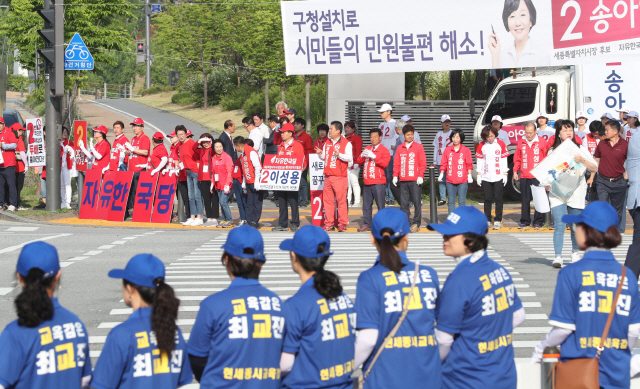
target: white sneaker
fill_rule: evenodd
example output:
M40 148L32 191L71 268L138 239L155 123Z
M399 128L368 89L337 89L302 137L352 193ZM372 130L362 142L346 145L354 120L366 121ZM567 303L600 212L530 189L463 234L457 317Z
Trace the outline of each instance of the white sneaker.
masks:
M497 230L501 229L502 225L500 221L496 221L495 223L494 221L493 229L496 230Z
M489 221L486 223L488 224L488 228L491 228L491 222Z
M354 207L361 207L361 205L358 201L358 203L354 203L353 206Z
M208 219L206 223L203 224L204 227L215 227L219 224L218 223L217 219Z
M183 225L186 226L190 226L194 225L192 223L196 220L194 219L190 218L188 219L184 222L180 223Z
M578 262L581 258L580 254L577 252L573 252L572 251L571 256L572 263Z
M191 224L191 226L202 226L204 224L202 219L200 218L195 218L197 219L192 219L194 220Z
M556 256L556 257L553 262L553 267L556 268L562 268L563 262L563 260L561 256Z
M10 204L7 208L7 211L15 212L16 208L15 210L15 206L11 205Z
M245 220L241 220L237 226L240 226L248 224L249 223Z

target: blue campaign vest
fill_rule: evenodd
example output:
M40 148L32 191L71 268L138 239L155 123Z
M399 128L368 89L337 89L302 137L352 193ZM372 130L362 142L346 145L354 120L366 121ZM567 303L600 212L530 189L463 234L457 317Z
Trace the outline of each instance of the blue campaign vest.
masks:
M227 289L207 297L201 304L188 344L189 354L199 357L208 357L200 384L202 389L211 388L275 389L279 387L281 378L279 364L283 340L284 318L282 314L282 302L278 296L264 287L255 279L235 278Z
M95 389L148 389L175 388L190 383L193 379L182 331L178 328L175 338L175 349L169 354L158 349L155 334L152 329L151 322L152 307L138 308L127 320L113 329L109 334L96 365L91 384Z
M436 271L430 267L421 265L417 282L414 290L407 317L400 327L395 337L391 339L374 366L366 382L366 388L384 388L401 387L412 388L427 387L437 389L441 387L441 364L434 330L435 310L439 292L439 284ZM404 302L409 297L416 264L409 261L405 253L398 251L404 266L399 275L381 265L378 258L373 267L360 274L357 284L356 307L358 329L375 329L379 331L378 338L374 351L364 365L363 371L366 371L374 355L400 317Z
M564 268L559 272L549 324L563 328L573 329L574 331L561 346L561 361L578 358L594 358L612 303L620 279L622 267L615 259L610 251L588 251L580 261ZM631 353L627 343L629 328L640 326L640 297L637 280L633 272L627 268L623 288L615 308L616 310L599 362L600 366L600 386L607 388L629 388L630 382L629 366Z
M458 335L455 339L450 353L443 364L443 388L474 388L511 389L516 387L517 379L512 342L513 322L513 312L522 308L522 304L516 292L515 286L508 272L500 265L489 258L486 252L473 264L468 256L451 272L445 283L438 301L438 330Z
M349 297L344 292L336 298L327 300L317 292L314 286L314 279L310 278L301 287L298 292L284 303L283 309L285 320L285 330L283 351L289 353L296 354L295 362L292 370L283 380L283 388L301 389L308 388L349 388L353 386L353 380L349 378L354 369L354 350L356 315L353 304Z
M82 377L91 375L91 361L89 357L88 337L86 328L77 316L60 305L57 298L53 298L54 313L52 319L42 322L38 327L32 328L22 327L17 324L17 320L7 325L0 337L0 384L6 388L24 389L39 388L62 389L80 389Z

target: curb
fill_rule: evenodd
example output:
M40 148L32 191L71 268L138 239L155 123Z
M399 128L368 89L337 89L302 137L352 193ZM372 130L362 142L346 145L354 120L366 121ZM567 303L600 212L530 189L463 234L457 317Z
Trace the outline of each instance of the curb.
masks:
M36 117L38 117L39 116L37 112L32 109L24 104L22 101L18 100L16 100L15 103L20 106L20 107Z
M8 211L0 211L0 220L7 221L36 224L41 224L42 222L31 219L25 218Z
M209 126L187 117L179 113L174 112L152 106L143 102L136 100L131 100L148 107L166 113L178 116L186 120L188 120L198 124L199 125L207 129L215 134L219 137L221 133L213 128Z

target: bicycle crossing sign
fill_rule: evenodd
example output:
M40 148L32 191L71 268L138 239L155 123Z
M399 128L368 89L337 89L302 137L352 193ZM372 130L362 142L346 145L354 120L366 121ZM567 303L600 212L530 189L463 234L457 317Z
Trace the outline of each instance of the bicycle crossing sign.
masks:
M65 70L94 70L94 60L86 45L78 33L75 33L68 45L67 49L65 51Z

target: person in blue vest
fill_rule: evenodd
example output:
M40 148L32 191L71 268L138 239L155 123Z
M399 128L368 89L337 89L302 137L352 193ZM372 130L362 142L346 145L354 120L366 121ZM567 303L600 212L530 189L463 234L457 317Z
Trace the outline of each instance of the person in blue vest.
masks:
M15 302L18 319L7 325L0 336L0 388L24 389L39 388L62 389L80 389L88 385L91 379L91 361L89 357L88 336L85 326L76 315L61 306L54 294L60 280L61 272L57 250L50 244L39 241L25 245L19 256L17 266L17 277L22 289Z
M406 252L409 242L410 226L406 214L398 208L386 208L379 211L373 219L371 229L371 241L379 253L373 267L360 274L357 283L356 305L358 334L355 346L355 367L365 364L362 369L365 373L371 365L373 357L380 347L385 347L364 382L367 389L404 387L409 388L417 388L426 387L436 389L441 388L441 366L434 328L436 302L439 297L439 283L436 271L430 267L420 265L416 284L413 293L411 287L416 268L416 264L408 259ZM408 304L408 313L395 336L384 345L384 340L398 321L406 300Z
M619 220L617 212L610 204L600 201L593 201L579 215L564 215L562 219L563 223L573 223L579 250L587 250L582 259L562 269L558 275L549 324L553 327L546 338L536 346L531 362L541 363L544 348L549 347L561 346L560 361L566 361L578 358L595 358L600 344L600 339L606 324L621 276L623 266L615 259L611 250L621 244L622 239L617 227ZM633 349L640 334L640 296L637 278L631 270L627 267L620 296L618 297L612 322L604 347L599 357L599 385L603 388L629 388L630 383L629 365L634 371L634 363L630 363ZM634 374L638 372L637 362Z
M113 269L107 274L112 278L122 279L122 293L125 304L133 309L132 315L124 322L115 327L109 334L95 367L91 387L97 389L173 389L190 383L193 379L183 335L176 322L180 300L175 297L173 288L164 282L165 268L161 260L150 254L139 254L131 258L124 269Z
M445 255L460 259L458 265L449 275L441 292L437 305L437 336L442 364L443 388L472 388L513 389L518 384L512 343L513 329L525 321L525 312L510 274L500 265L488 257L486 250L488 246L486 216L473 206L461 206L451 212L445 223L428 225L429 229L443 234L443 247Z
M281 375L279 364L283 340L284 319L281 300L277 295L260 284L258 280L261 269L266 261L262 236L258 230L247 225L234 228L229 232L225 244L221 247L224 251L221 260L232 280L229 288L209 296L202 302L188 342L188 350L195 377L200 383L200 389L222 388L265 389L275 389L280 387Z
M284 341L280 364L283 377L282 388L300 389L321 388L347 389L353 387L353 381L350 377L354 369L354 351L356 314L351 299L344 293L338 275L323 268L331 255L329 235L320 227L309 225L299 229L292 239L287 239L280 243L280 249L290 252L292 268L300 277L302 284L298 292L284 303L283 312L285 320Z

